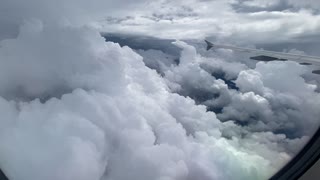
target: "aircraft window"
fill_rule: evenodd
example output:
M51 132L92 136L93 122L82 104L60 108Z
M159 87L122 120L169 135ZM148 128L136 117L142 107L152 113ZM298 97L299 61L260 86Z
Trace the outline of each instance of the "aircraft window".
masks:
M25 180L154 180L159 179L182 180L200 179L205 180L233 180L298 179L320 158L320 37L320 3L316 1L283 0L279 1L247 0L213 0L160 0L156 1L140 0L133 1L125 0L114 1L108 0L75 1L71 0L45 1L0 0L0 170L0 179Z

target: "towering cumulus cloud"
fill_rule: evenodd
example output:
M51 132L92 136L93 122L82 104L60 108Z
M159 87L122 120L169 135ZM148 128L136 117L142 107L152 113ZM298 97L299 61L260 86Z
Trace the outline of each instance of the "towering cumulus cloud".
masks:
M163 63L163 77L145 65L142 57L128 47L121 47L117 44L105 41L96 30L89 26L91 20L107 11L113 12L113 8L124 3L133 9L140 2L122 1L118 2L82 1L11 1L1 0L1 12L6 12L0 19L0 26L11 24L11 28L0 42L0 167L11 180L71 180L193 180L266 179L287 162L308 138L308 134L304 128L289 139L285 133L273 133L273 128L263 116L270 116L276 119L275 123L284 124L297 113L289 108L285 113L277 112L272 108L289 102L296 103L305 98L302 102L308 107L312 102L310 97L296 92L297 98L284 94L289 90L290 84L279 85L272 81L273 77L263 77L259 74L267 73L266 66L275 66L275 64L262 65L258 64L255 70L249 70L244 64L234 64L226 69L229 79L237 78L236 83L240 90L229 89L224 81L215 79L208 73L212 64L206 64L207 69L200 67L205 58L198 54L194 48L180 41L176 42L177 46L184 49L180 59L180 64L167 67ZM195 89L201 93L212 92L220 96L204 103L204 105L188 97ZM296 73L301 71L296 64L287 64L293 68L292 75L297 75L295 81L310 96L314 94L315 85L307 85ZM244 111L252 112L264 120L261 125L255 122L253 117L246 118ZM305 128L313 123L313 117L319 115L310 110ZM208 110L206 106L224 107L219 114ZM248 103L247 109L243 110L239 103ZM239 121L247 123L247 127L239 126ZM278 77L285 79L286 75L279 72ZM298 120L294 119L292 126L298 126ZM237 120L233 119L236 113L240 114ZM256 80L259 86L251 86Z

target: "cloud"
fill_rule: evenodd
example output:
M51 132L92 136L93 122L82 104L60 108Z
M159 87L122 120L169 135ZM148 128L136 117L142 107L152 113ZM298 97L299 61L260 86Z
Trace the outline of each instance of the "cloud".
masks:
M118 1L116 2L108 0L107 1L101 0L97 0L90 2L83 0L76 0L78 1L71 0L63 1L65 0L51 1L33 0L29 2L18 0L9 1L5 0L0 0L1 5L0 10L1 14L0 19L0 23L2 27L7 27L1 29L1 33L4 38L11 37L15 37L18 33L18 29L20 24L31 19L39 19L47 24L65 25L67 24L75 26L81 26L85 24L89 24L93 25L95 21L111 14L114 15L118 15L129 10L133 10L140 7L141 3L143 3L146 1L140 0L134 2L125 0Z
M297 10L293 8L293 6L289 4L287 0L273 0L269 1L261 0L255 0L247 1L249 0L244 0L242 1L235 1L231 4L235 11L239 13L245 13L267 11L297 11Z
M229 52L222 52L216 53L215 58L209 57L205 57L205 54L198 53L195 48L179 41L173 44L175 44L182 49L179 66L172 63L165 68L156 69L162 74L165 74L165 78L171 90L185 96L189 96L199 104L206 105L208 109L218 113L218 118L223 121L233 120L253 132L269 131L286 134L289 138L299 137L306 135L311 135L318 126L317 123L318 111L313 108L317 106L312 99L320 97L317 91L319 86L314 79L305 78L311 76L311 69L293 62L281 62L259 63L252 69L247 68L253 66L248 62L255 63L251 60L238 61L236 57L230 56ZM315 127L309 132L307 127ZM308 119L302 123L301 119ZM228 57L225 61L220 59ZM240 93L235 90L239 89Z
M310 8L315 10L319 10L320 6L320 3L317 1L308 0L301 2L303 1L292 0L288 0L288 2L297 7L306 8Z
M171 66L166 69L164 77L168 80L167 82L172 91L192 98L199 104L206 105L208 110L216 111L218 119L224 122L228 125L222 129L222 135L228 137L250 136L254 134L262 135L266 133L276 133L275 137L279 135L284 137L285 141L300 142L306 142L307 137L312 135L318 126L318 111L313 108L320 106L315 104L314 98L319 98L319 94L315 91L319 84L310 83L301 77L311 73L310 69L293 62L280 62L258 63L254 69L250 69L244 64L237 62L233 62L231 56L227 56L229 52L221 52L220 56L213 57L205 57L197 52L193 47L179 41L174 43L182 49L180 61L184 62L176 66ZM291 146L283 145L279 140L278 145L290 154L294 154L299 151ZM227 61L220 61L220 58L228 57ZM229 84L234 80L235 84L233 87ZM230 122L236 123L237 125L230 124ZM226 68L226 67L234 66L234 68ZM236 91L238 88L240 92Z
M257 132L264 131L280 132L285 134L289 137L300 137L304 135L311 135L317 129L317 117L319 116L313 108L317 106L312 99L320 97L316 90L319 84L310 83L302 77L302 75L311 73L311 70L294 62L273 62L265 63L259 62L254 69L248 69L247 65L230 62L221 62L218 57L209 59L197 53L195 49L179 41L177 45L183 49L181 53L180 61L185 62L176 67L172 66L165 74L165 78L169 80L169 86L175 92L195 99L197 103L206 105L218 114L218 118L223 121L232 120L246 127L253 128L249 131ZM315 127L309 132L306 127ZM303 123L300 119L306 119ZM238 87L240 92L235 91ZM233 79L235 84L233 85Z
M308 126L317 128L319 126L312 124L317 122L318 116L313 109L315 105L314 99L319 98L319 94L315 91L318 85L311 84L307 83L300 75L308 72L304 67L292 62L281 63L277 62L266 63L268 64L260 63L257 64L256 72L252 71L244 72L244 74L249 73L252 78L245 78L249 76L244 76L240 74L236 82L242 92L247 92L252 91L261 95L268 99L275 114L272 121L276 123L279 128L278 119L282 125L283 121L290 122L292 126L298 126L301 128L301 132L307 134L308 130L303 126ZM285 127L284 122L284 129L290 129L290 127ZM291 133L298 134L300 133L296 131ZM301 119L305 119L302 124ZM255 87L251 86L255 83Z
M312 133L309 127L316 127L319 105L313 100L319 96L315 90L317 85L309 83L299 76L308 71L296 64L284 63L257 64L255 69L249 71L250 64L247 60L234 62L237 58L229 51L220 51L220 56L211 57L198 53L197 48L181 41L173 43L182 50L178 63L167 53L154 50L136 50L111 42L107 42L91 24L91 20L100 17L100 13L123 13L126 9L115 11L116 7L129 2L123 1L113 4L97 1L88 3L80 1L76 4L72 1L45 2L36 0L27 3L16 1L5 2L1 8L8 14L0 21L17 25L17 34L0 41L0 111L2 115L0 122L0 166L10 179L31 179L35 180L52 179L106 180L143 179L266 179L287 163L309 138ZM176 9L183 11L181 21L193 19L195 15L207 12L205 2L200 3L196 11L188 8L196 1L186 1L188 6ZM220 114L208 110L209 105L215 108L222 108ZM226 4L218 1L214 4L222 8L230 8ZM241 119L233 119L232 112L237 112ZM299 85L301 92L292 89L293 84ZM285 72L289 73L291 80L282 85L281 81L290 79ZM258 89L253 89L254 82L260 82ZM135 2L127 8L140 7ZM274 75L270 72L274 68L280 69ZM163 76L145 65L156 68ZM277 118L274 122L268 119L270 115ZM168 16L179 16L180 13L172 13ZM169 18L158 14L155 18ZM233 57L225 62L223 57ZM159 20L167 24L171 20ZM217 71L225 73L219 77ZM133 26L140 23L131 21ZM246 127L239 121L247 123ZM235 88L229 87L232 82ZM133 18L124 18L128 21ZM303 116L304 122L300 121Z
M314 13L314 9L306 8L312 5L306 6L302 5L307 3L296 3L289 1L208 1L189 0L187 1L157 1L146 4L147 8L133 13L125 13L125 16L129 16L130 18L117 23L111 23L102 21L101 31L112 32L133 33L142 35L147 35L164 38L183 39L203 39L207 37L211 37L222 42L234 42L241 44L263 43L267 44L279 42L291 42L295 39L303 39L307 35L315 35L319 30L319 14ZM112 16L117 19L121 17ZM105 29L102 24L106 24Z
M270 160L246 149L240 150L227 139L220 136L224 125L218 120L213 112L207 112L206 107L196 105L193 100L170 92L163 79L154 71L145 66L140 56L127 47L122 48L118 45L110 42L106 43L99 33L90 28L62 26L48 28L45 24L38 21L23 25L16 39L2 41L1 55L2 65L11 70L1 72L10 82L1 81L2 85L0 104L2 114L0 139L3 144L0 149L0 165L10 179L129 179L192 179L196 178L207 179L253 179L269 177L276 170L278 165L270 167ZM192 62L189 55L195 55L195 49L179 41L179 46L188 48L184 58L189 58L181 61L182 67ZM11 91L11 96L6 95L9 89L27 89L23 91ZM263 172L255 168L257 163L265 167ZM284 156L280 164L286 162L290 156ZM249 159L248 163L243 164L243 159ZM223 173L228 167L230 174ZM22 59L26 66L21 68Z
M244 10L254 9L254 8L258 10L260 7L260 10L270 10L277 11L282 10L280 11L287 10L307 9L317 10L320 6L319 2L310 0L303 1L293 0L268 0L270 1L264 0L238 0L233 2L234 3L232 4L239 5L238 7L242 7L243 9Z

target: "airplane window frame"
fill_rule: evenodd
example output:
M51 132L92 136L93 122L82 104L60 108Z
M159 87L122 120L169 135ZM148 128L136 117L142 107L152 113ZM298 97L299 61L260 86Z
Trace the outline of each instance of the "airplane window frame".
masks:
M271 176L270 180L294 180L298 179L312 167L320 158L320 127L309 141L296 156L279 171L272 177Z

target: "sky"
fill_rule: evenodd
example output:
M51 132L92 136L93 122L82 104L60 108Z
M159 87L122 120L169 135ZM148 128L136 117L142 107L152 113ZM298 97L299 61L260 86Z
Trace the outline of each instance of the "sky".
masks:
M102 20L107 25L101 29L110 32L136 33L164 38L182 39L207 38L214 37L219 41L224 41L241 44L270 43L282 42L311 41L317 41L318 34L320 26L319 5L318 1L278 0L273 0L269 1L265 0L206 0L197 0L175 1L162 0L158 1L146 1L146 3L142 3L141 8L126 11L123 15L117 16L111 15Z
M281 0L277 1L255 0L197 0L173 1L121 0L117 1L91 0L59 0L55 1L43 0L0 0L0 36L0 143L0 167L11 180L71 180L192 180L196 179L211 180L260 180L268 179L296 155L320 125L320 78L310 72L318 67L300 65L294 62L258 62L250 60L248 55L223 49L206 52L203 39L255 48L267 48L283 51L315 55L319 54L320 3L316 1Z

